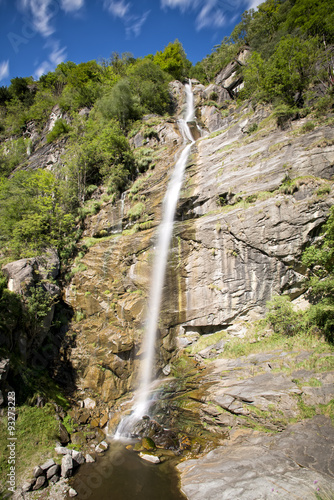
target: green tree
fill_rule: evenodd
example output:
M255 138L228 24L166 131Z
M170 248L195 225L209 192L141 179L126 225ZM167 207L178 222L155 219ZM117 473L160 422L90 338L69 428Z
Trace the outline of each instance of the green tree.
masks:
M29 107L33 103L34 97L37 87L33 83L33 79L30 77L16 77L11 79L11 83L8 89L13 98L16 98Z
M106 119L117 119L125 131L130 120L137 120L141 116L139 100L132 91L130 83L127 78L123 78L115 84L116 85L97 102L97 107Z
M70 213L66 213L61 194L59 183L52 173L46 170L38 170L33 172L19 171L9 179L3 180L0 186L0 241L4 252L14 258L34 256L46 248L55 247L61 249L64 240L70 235L74 228L74 217Z
M299 29L304 33L306 33L311 36L318 36L330 43L334 41L334 13L332 0L296 0L288 14L286 22L288 29L292 31Z
M288 104L293 105L300 100L302 105L304 91L307 89L315 74L315 66L319 52L316 39L303 40L297 37L288 36L282 39L277 46L273 55L268 62L265 69L265 92L272 102L279 98Z
M153 59L154 63L159 65L163 71L165 71L171 75L175 79L182 81L188 76L191 66L191 62L187 58L185 52L181 43L177 39L173 43L171 42L165 47L164 51L157 52Z
M131 67L128 73L130 87L133 95L139 100L139 104L141 109L141 113L156 113L161 115L168 111L171 100L168 87L168 75L156 64L151 61L144 59Z
M65 167L65 173L67 180L67 193L69 202L72 206L76 204L81 205L86 200L87 186L94 184L100 184L102 181L108 184L111 192L120 192L125 189L129 179L134 177L135 173L135 164L133 155L128 141L116 120L111 120L107 121L95 119L89 119L85 125L79 138L76 133L72 139L69 147L64 157Z
M313 304L310 310L310 318L318 327L322 329L330 341L334 341L334 208L332 206L329 217L324 227L323 235L320 243L313 245L306 249L302 257L302 263L310 269L309 291L309 297Z

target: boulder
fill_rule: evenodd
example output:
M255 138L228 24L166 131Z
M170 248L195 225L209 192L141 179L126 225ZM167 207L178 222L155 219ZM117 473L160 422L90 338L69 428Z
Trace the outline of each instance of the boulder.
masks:
M85 459L83 453L75 450L73 450L72 455L73 460L76 466L77 465L82 465L85 461Z
M49 480L50 482L54 484L55 483L59 481L60 480L60 476L57 474L55 475L53 475Z
M73 467L73 461L71 456L69 455L65 455L64 457L63 455L61 466L61 476L65 478L69 477L72 475Z
M36 481L35 477L34 479L29 480L24 482L22 485L22 492L25 493L31 490L34 485Z
M102 453L108 449L109 445L104 441L101 442L95 447L95 451L98 453Z
M95 408L96 406L96 401L91 398L86 398L84 401L84 408L90 409L91 410Z
M47 479L51 479L52 477L56 475L59 476L60 474L61 469L60 465L56 464L52 466L47 470L46 475Z
M51 280L56 278L59 272L60 264L59 258L57 254L54 250L49 250L47 253L41 256L28 259L22 259L9 263L2 267L2 271L8 279L8 286L9 290L19 294L26 294L30 287L42 280ZM53 285L49 290L51 294L56 296L60 294L60 289ZM45 282L43 284L44 287Z
M69 454L70 455L72 454L72 450L68 448L60 446L56 446L55 449L56 453L60 455L65 455Z
M55 465L56 465L54 460L53 459L49 459L40 466L43 471L46 471Z
M60 422L59 423L59 439L61 444L64 445L68 444L70 442L70 438L69 434L64 425Z
M70 488L68 492L69 497L72 497L70 498L77 496L78 494L76 490L72 488Z
M140 458L151 463L156 464L160 463L160 458L156 456L152 455L150 455L143 453L139 453Z
M226 444L206 454L199 459L182 462L177 468L181 474L181 484L182 490L189 500L201 500L206 497L212 500L254 500L277 497L287 499L292 499L298 490L298 497L307 500L314 500L319 486L325 491L333 491L334 481L331 469L331 455L323 451L332 449L334 442L333 428L329 418L322 416L317 416L303 422L291 425L281 433L270 435L266 433L248 432L244 440L227 441Z
M94 463L95 461L95 460L91 455L87 453L85 456L85 461L88 463Z
M47 486L47 481L45 476L44 475L40 475L42 476L37 477L36 481L33 487L32 488L33 491L35 491Z
M36 478L44 474L44 470L40 467L42 466L36 466L34 469L33 474L35 478Z
M86 442L86 438L83 432L81 431L79 431L72 434L71 435L71 439L72 443L80 446L84 445Z

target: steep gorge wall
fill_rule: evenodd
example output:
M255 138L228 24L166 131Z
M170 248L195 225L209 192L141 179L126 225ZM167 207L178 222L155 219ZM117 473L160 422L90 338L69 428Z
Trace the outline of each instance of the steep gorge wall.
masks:
M303 293L305 272L300 263L300 256L306 245L315 240L333 202L331 181L334 171L334 131L326 125L305 133L304 121L297 121L285 130L278 130L267 109L255 111L246 105L230 113L223 119L207 121L207 106L201 106L206 98L201 85L194 85L194 91L198 107L197 114L207 135L198 140L192 149L179 202L165 286L159 327L161 343L157 361L160 368L166 365L177 347L185 346L202 334L236 326L240 320L250 320L264 315L266 302L275 293L288 293L295 299ZM62 354L69 359L77 374L77 385L82 391L97 394L109 405L134 387L151 277L155 230L160 220L161 203L172 166L181 149L182 142L175 123L160 123L155 126L156 138L150 139L148 144L154 151L156 167L144 175L136 196L137 200L125 198L123 228L129 229L117 234L109 234L119 224L120 208L105 202L98 214L87 220L84 243L105 234L110 236L95 239L78 266L64 297L77 313L77 321L73 325L74 346ZM139 199L146 208L134 223L129 216L130 210ZM182 85L175 85L174 90L181 104L184 99ZM133 144L141 145L144 139L138 135ZM214 107L211 116L219 112Z

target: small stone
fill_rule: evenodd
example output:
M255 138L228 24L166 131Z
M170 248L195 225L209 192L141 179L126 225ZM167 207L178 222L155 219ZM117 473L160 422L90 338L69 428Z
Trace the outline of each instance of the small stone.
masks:
M36 482L33 487L33 491L35 491L42 488L42 487L46 486L46 477L43 475L37 478Z
M68 492L68 493L70 497L74 497L78 495L78 493L72 488L70 488Z
M47 479L49 479L55 475L59 475L60 471L60 465L56 464L55 464L47 470L47 474L46 475Z
M63 424L60 421L59 426L59 437L61 444L65 445L70 442L70 437L68 432Z
M96 428L95 430L95 434L96 438L98 440L98 444L99 443L105 440L105 434L100 428Z
M52 459L50 459L48 460L40 466L42 470L43 469L45 471L51 467L55 465L56 465L54 460Z
M90 412L86 409L82 409L79 414L78 416L78 420L79 424L86 424L88 421L90 417Z
M22 486L22 492L25 492L23 493L30 491L32 487L35 483L36 482L34 478L33 480L27 481L24 482Z
M140 453L139 455L142 459L152 463L155 464L161 463L159 457L153 455L143 454L145 453Z
M59 481L60 477L59 475L55 475L51 477L49 481L54 484L55 483Z
M108 445L105 441L102 441L102 442L98 444L95 448L95 451L98 453L102 453L107 450L109 446Z
M166 376L170 375L171 371L171 366L172 365L168 364L162 369L163 374Z
M100 423L99 419L95 418L93 419L92 419L90 423L91 427L99 427L99 423Z
M106 450L110 447L109 446L107 442L106 441L102 441L99 445L100 446Z
M68 448L59 446L58 445L55 449L56 453L60 455L64 455L68 454L70 455L72 454L72 450Z
M44 474L44 473L43 469L39 466L38 466L34 468L33 474L35 478L37 478L42 475Z
M84 407L88 409L94 409L96 406L96 401L91 398L86 398L84 401Z
M108 412L105 412L100 419L99 426L102 428L107 424L109 419L109 415Z
M72 455L73 460L77 463L75 464L82 465L85 461L85 459L83 453L75 450L73 450Z
M70 455L66 455L62 457L61 472L61 476L67 478L65 477L69 477L72 475L73 465L73 461L71 456Z
M95 460L91 455L87 453L85 456L85 461L88 463L94 463L95 461Z

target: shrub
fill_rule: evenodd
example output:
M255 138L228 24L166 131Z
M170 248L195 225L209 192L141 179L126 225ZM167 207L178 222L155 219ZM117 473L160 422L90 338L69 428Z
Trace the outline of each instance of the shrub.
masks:
M289 297L284 295L274 297L267 304L268 311L267 318L275 333L283 335L292 336L301 332L304 328L302 315L294 311Z
M63 135L67 134L70 130L70 127L64 119L58 119L55 123L53 128L49 133L47 136L47 142L50 143L54 141Z
M140 217L143 213L145 209L145 207L144 203L140 202L138 202L131 208L130 209L127 214L128 217L131 221L139 219Z

